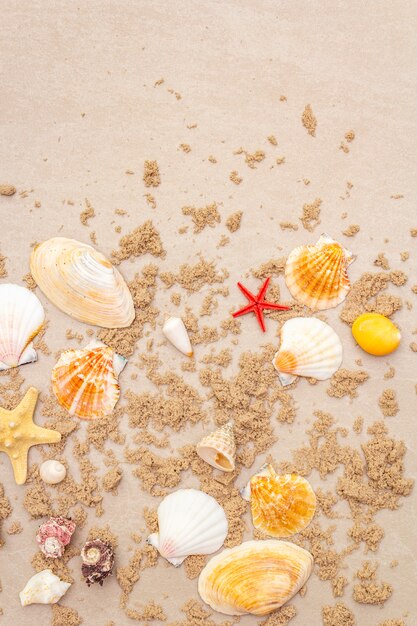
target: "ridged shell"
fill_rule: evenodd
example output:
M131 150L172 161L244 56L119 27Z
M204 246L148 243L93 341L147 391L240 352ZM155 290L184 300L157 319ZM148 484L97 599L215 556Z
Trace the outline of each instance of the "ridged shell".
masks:
M160 554L175 566L179 566L188 555L197 555L210 554L216 551L222 546L228 531L228 523L224 510L213 497L201 491L194 489L180 489L170 494L163 499L158 508L158 523L159 531L149 536L147 541L158 550Z
M197 454L205 461L213 467L225 472L232 472L235 467L235 458L236 448L233 430L233 422L231 421L220 428L203 438L196 447Z
M42 327L45 317L44 309L36 295L26 288L15 284L1 284L0 289L0 370L6 370L24 364L37 361L37 354L33 347L32 341Z
M352 334L359 346L368 353L377 356L382 356L390 354L398 348L401 338L401 334L399 330L389 318L377 313L365 313L356 318L352 326Z
M53 304L70 316L83 322L107 328L120 328L130 326L135 316L132 296L122 276L104 256L92 247L72 239L57 237L46 241L36 247L31 255L30 268L36 283Z
M342 362L343 354L342 344L336 332L326 323L316 318L307 318L297 317L284 322L280 332L281 342L279 351L274 355L273 364L278 373L283 387L293 382L297 376L313 377L319 380L329 379L339 368Z
M248 613L260 616L266 615L278 609L295 595L307 581L312 571L313 559L311 554L295 544L277 540L266 540L264 541L247 541L236 547L225 550L212 558L201 572L198 583L198 590L201 598L215 610L228 615L242 615Z
M275 538L284 538L296 534L308 526L316 511L316 496L309 482L304 478L296 474L277 475L272 466L267 464L249 480L248 488L253 524L258 529Z
M292 251L287 260L285 270L285 277L286 283L292 295L297 301L313 310L322 310L334 307L344 300L350 288L350 283L347 273L347 267L353 260L353 255L340 244L326 235L322 235L315 245L299 246Z
M91 420L109 415L113 410L120 396L120 390L118 382L118 376L126 363L126 359L117 354L110 348L101 342L93 341L85 349L77 350L70 350L63 352L52 372L52 388L59 403L71 414L83 419Z
M31 577L24 588L19 594L22 606L27 606L31 604L53 604L57 603L70 587L71 583L64 582L49 569L45 569Z

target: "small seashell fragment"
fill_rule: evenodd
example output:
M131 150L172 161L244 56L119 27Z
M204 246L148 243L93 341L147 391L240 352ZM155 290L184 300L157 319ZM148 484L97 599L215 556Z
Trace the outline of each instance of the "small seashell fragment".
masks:
M224 510L213 497L199 490L193 489L180 489L165 497L159 505L158 510L158 532L151 534L146 541L158 550L161 555L176 567L180 565L188 555L197 555L210 554L216 551L222 546L228 531L228 523Z
M19 594L22 606L38 603L39 604L53 604L57 603L69 588L71 584L60 580L58 576L54 575L50 569L45 569L31 577L24 588Z
M81 570L88 586L97 582L101 587L106 577L112 574L112 570L114 563L114 551L111 545L99 539L95 539L86 542L81 552L82 566Z
M187 330L182 319L177 317L170 317L165 322L162 330L167 339L181 352L189 357L193 357L193 351Z
M368 353L377 356L382 356L387 355L395 351L399 346L401 339L401 334L399 330L389 318L377 313L365 313L356 318L352 326L352 335L360 347Z
M196 449L197 454L210 465L215 468L225 472L232 472L235 467L235 459L236 447L233 429L233 421L229 421L223 426L206 436L197 444Z
M316 318L309 318L297 317L286 321L279 332L281 341L279 351L274 355L273 364L278 373L283 387L293 382L298 376L311 377L321 380L329 379L339 368L342 362L343 354L342 344L338 335L328 324Z
M258 529L275 538L285 538L300 532L308 526L314 516L316 508L316 496L309 482L301 476L294 474L277 475L272 465L265 464L258 473L253 476L241 494L244 499L250 501L253 524Z
M243 615L248 613L259 616L264 616L278 609L293 597L304 585L310 576L313 565L313 557L309 552L292 543L273 539L267 540L247 541L236 547L224 550L219 554L212 557L200 574L198 584L198 591L203 601L216 611L229 615Z
M65 479L67 471L65 466L60 462L56 460L51 459L43 462L40 466L39 470L40 476L43 481L48 484L57 484L61 482Z
M51 517L43 524L39 528L36 539L43 554L50 558L58 558L63 556L65 548L70 542L76 527L76 524L69 519L59 516L57 517Z

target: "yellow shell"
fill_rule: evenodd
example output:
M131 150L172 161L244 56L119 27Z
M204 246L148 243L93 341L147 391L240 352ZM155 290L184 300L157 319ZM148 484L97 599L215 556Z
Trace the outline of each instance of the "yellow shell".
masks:
M32 253L30 263L31 274L45 295L60 309L72 317L86 323L108 328L117 328L128 327L133 322L135 314L132 296L122 276L103 255L90 246L72 239L58 237L45 241L36 247Z
M260 616L266 615L278 609L295 595L306 582L311 574L313 563L313 557L309 552L292 543L276 540L248 541L236 547L224 551L210 559L200 575L198 583L198 590L201 598L215 610L228 615L242 615L248 613Z
M295 534L307 527L314 515L316 508L316 496L309 482L301 476L295 474L277 475L271 465L266 465L260 472L251 478L249 485L251 510L253 523L256 528L275 538L284 538Z
M205 461L213 467L225 472L232 472L235 467L235 456L236 448L233 430L233 422L231 421L220 428L203 438L196 447L197 454Z
M127 361L104 344L94 341L89 344L85 349L64 351L52 372L52 388L58 401L71 415L75 415L80 418L90 420L109 415L118 401L120 394L117 378Z
M299 246L292 251L287 260L285 270L285 277L286 283L292 295L297 301L313 310L322 310L334 307L344 300L350 288L350 283L347 273L347 267L353 260L352 254L341 245L326 235L322 235L315 245Z
M352 333L355 340L362 349L370 354L378 356L388 355L397 349L400 343L401 338L401 334L398 328L394 325L390 319L378 313L365 313L356 318L352 326Z

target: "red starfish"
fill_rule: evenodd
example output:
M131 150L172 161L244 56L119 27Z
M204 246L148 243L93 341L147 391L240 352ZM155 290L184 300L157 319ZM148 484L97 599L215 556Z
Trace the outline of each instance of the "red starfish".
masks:
M265 332L266 329L264 321L263 310L265 309L282 310L280 311L289 310L291 307L264 301L264 297L270 281L270 276L265 281L257 295L254 295L239 282L237 284L239 288L249 301L250 304L232 314L234 318L251 312L254 312L263 332Z

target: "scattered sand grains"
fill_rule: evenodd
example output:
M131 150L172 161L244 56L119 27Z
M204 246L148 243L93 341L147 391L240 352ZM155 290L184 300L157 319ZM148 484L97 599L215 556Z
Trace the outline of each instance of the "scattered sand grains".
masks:
M217 163L217 159L212 155L209 155L208 160L210 162L214 164Z
M205 566L207 562L208 557L204 555L195 555L187 557L184 563L186 576L190 579L194 579L198 577L202 570Z
M230 172L229 178L234 184L239 185L243 180L243 178L239 176L237 171L235 170L234 170Z
M313 112L310 104L306 105L301 118L303 126L305 127L309 135L316 137L317 120Z
M33 291L37 286L37 284L34 279L31 273L29 272L22 277L22 281L25 282L27 288Z
M356 622L355 618L351 610L341 603L338 603L334 606L323 606L322 611L323 626L355 626Z
M2 539L1 534L2 525L5 519L7 519L12 512L12 508L9 499L5 495L3 486L0 482L0 547L5 543Z
M292 619L297 615L296 607L292 605L285 605L276 611L259 624L259 626L287 626Z
M350 237L352 237L356 235L360 230L360 226L357 224L351 224L343 231L342 232L345 236Z
M156 205L157 206L155 197L151 194L149 193L144 194L144 196L146 199L147 203L152 209L156 209Z
M151 220L150 219L130 233L122 237L119 242L119 250L113 250L111 254L112 262L117 265L123 261L132 257L137 257L148 253L156 257L160 257L165 255L159 233L155 228Z
M369 374L362 370L348 370L344 368L341 368L331 377L330 386L327 390L327 394L332 397L341 398L347 395L351 398L357 397L357 388L369 378Z
M402 304L401 298L387 294L381 294L380 292L386 289L390 280L390 275L386 273L381 273L375 274L369 273L365 273L352 285L351 289L346 298L340 317L347 324L351 325L360 314L367 312L376 312L389 317L396 311L402 308Z
M227 219L225 224L229 231L232 233L236 232L240 227L243 213L242 211L236 211L236 212L230 215Z
M122 472L121 468L116 466L110 469L103 477L102 481L103 487L106 492L111 492L117 495L117 487L119 484L122 477Z
M403 251L399 253L401 254L400 255L401 261L405 262L406 261L410 258L410 253L407 251Z
M276 146L278 145L278 142L275 136L273 135L269 135L267 138L267 139L271 145Z
M317 198L310 204L304 204L302 216L299 218L302 223L304 228L310 232L313 232L314 228L321 223L320 219L320 215L322 200Z
M417 237L417 228L412 228L411 227L410 232L411 237Z
M143 181L144 181L146 187L158 187L161 181L160 177L160 173L157 161L153 160L145 160L144 167Z
M89 226L88 221L90 219L95 217L96 216L94 208L92 206L87 198L85 200L86 208L80 214L80 219L81 223L85 226Z
M285 163L285 156L280 156L282 157L277 157L276 162L277 165L281 165Z
M374 265L378 267L380 267L385 270L389 270L390 268L389 263L387 258L386 258L384 253L379 253L377 257L374 261Z
M288 221L284 221L286 222L280 222L280 226L281 230L290 230L297 231L298 229L298 225L290 222Z
M220 273L216 271L214 262L205 261L202 257L199 262L194 265L184 264L180 266L179 272L175 274L171 272L162 272L159 276L168 288L176 284L178 284L190 293L199 291L205 284L223 283L228 276L227 270L223 269Z
M52 607L52 619L51 626L78 626L84 622L76 610L74 609L57 604L53 604Z
M188 153L191 152L191 146L189 144L185 143L181 143L179 146L179 149L183 151L184 153Z
M7 530L7 534L12 535L19 534L24 530L20 521L13 521Z
M194 233L197 234L201 232L206 226L215 227L216 223L220 223L221 219L220 213L219 213L216 202L213 203L201 208L197 208L192 206L184 206L182 209L182 213L186 216L191 216L194 224Z
M396 370L395 369L393 366L390 366L388 370L384 374L384 378L385 380L393 378L395 375Z
M253 276L259 279L264 279L270 276L275 275L280 275L284 273L285 269L286 261L286 257L282 257L277 259L272 259L263 264L257 269L252 271Z
M339 597L343 596L345 587L348 583L347 577L341 576L336 577L332 582L332 589L334 597Z
M16 193L16 189L13 185L7 184L0 184L0 195L7 196L11 196L15 194Z
M363 417L359 416L357 416L354 421L352 427L353 431L357 434L361 434L363 429L363 425L364 421Z
M4 255L0 254L0 278L6 278L8 274L6 267L6 263L7 257L3 256Z
M378 404L384 416L385 417L389 417L394 416L398 413L399 409L398 403L396 398L396 394L394 389L389 388L384 390L378 401Z
M390 272L390 281L396 286L402 286L407 282L408 278L408 277L403 271L399 270L395 270Z
M347 142L350 143L355 139L355 133L353 130L349 130L351 131L346 132L344 137Z

